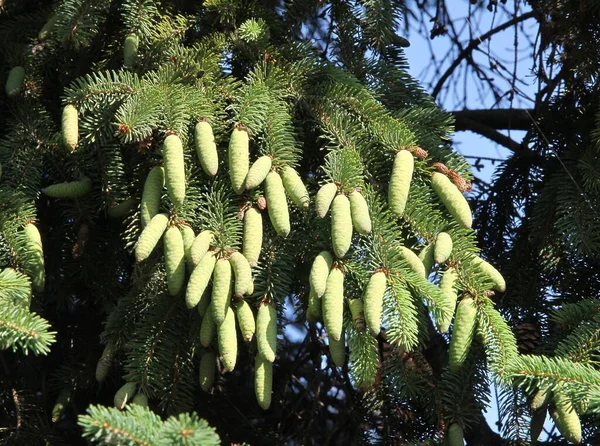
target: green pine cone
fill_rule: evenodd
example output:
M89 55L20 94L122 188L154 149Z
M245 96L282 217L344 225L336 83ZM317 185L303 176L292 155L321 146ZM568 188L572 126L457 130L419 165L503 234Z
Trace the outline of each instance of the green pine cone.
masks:
M132 399L135 394L136 390L136 384L131 382L127 382L115 393L114 398L114 406L119 409L123 410L128 401Z
M195 234L191 226L184 224L179 227L180 229L184 245L185 259L188 270L193 271L194 266L192 258L192 246L195 239Z
M388 198L390 210L397 216L403 216L408 198L410 187L414 169L414 159L412 154L407 150L400 150L395 157L388 190Z
M78 112L74 105L69 104L64 107L62 115L62 121L61 121L63 141L66 147L73 151L77 147L78 143L79 136L78 123Z
M169 215L161 213L154 216L147 226L142 231L135 247L135 251L136 261L139 263L146 259L152 252L165 232L169 222Z
M54 184L42 189L42 192L49 197L58 198L79 198L89 193L92 188L92 181L87 177L81 179L83 180Z
M218 332L217 337L220 357L224 372L230 372L235 368L238 348L237 345L237 337L235 316L231 307L228 307L225 314L223 321L217 328Z
M530 437L531 441L535 443L538 439L543 429L548 411L546 407L543 407L533 412L531 417L530 426Z
M316 257L312 265L309 277L310 284L318 298L322 297L326 290L327 281L333 262L333 256L327 251L321 251Z
M444 317L436 321L439 332L444 333L448 331L452 318L454 314L454 310L458 296L456 285L458 277L456 271L453 267L449 267L443 274L440 283L440 288L444 295L451 305L452 311L445 314Z
M349 299L349 306L351 313L354 326L356 330L360 332L364 332L366 328L366 324L364 312L364 304L361 298Z
M493 266L489 263L480 257L476 256L473 259L473 263L478 267L480 271L486 275L492 280L493 284L493 289L500 292L504 292L506 289L506 284L505 280L498 270Z
M234 295L237 296L249 295L251 290L253 290L253 281L251 268L249 263L242 253L236 251L231 254L229 259L234 273Z
M208 252L193 270L188 281L186 292L186 305L188 308L192 308L199 304L200 301L204 299L205 292L209 283L215 267L216 262L216 258L213 252Z
M439 172L434 172L432 178L432 187L451 215L460 226L468 229L472 227L472 214L468 202L460 191L447 176Z
M173 296L177 295L183 287L185 280L185 251L183 239L180 230L175 226L171 226L165 231L163 240L164 248L165 265L167 280L167 286L169 294Z
M449 426L447 434L447 442L448 446L464 446L464 433L462 428L458 423L454 423Z
M363 299L364 303L364 319L367 327L372 335L376 336L380 333L382 322L383 304L383 300L387 286L387 279L386 274L382 271L378 271L372 275L365 290Z
M271 171L267 176L265 182L265 193L267 204L268 213L272 224L277 234L282 237L286 237L289 233L291 228L290 225L289 211L285 192L281 178L278 173Z
M123 53L124 67L129 68L134 67L137 63L138 56L139 42L139 37L135 34L129 34L125 39L123 46Z
M326 291L322 298L322 311L324 324L329 338L339 341L342 333L344 300L344 274L341 269L334 267L329 274L327 281Z
M258 352L267 362L275 362L277 343L277 316L276 307L274 303L265 302L260 305L258 311L256 323L256 335Z
M577 413L573 408L571 402L567 396L559 392L554 392L554 404L550 411L551 416L554 421L556 426L565 439L576 444L581 444L582 430L580 420Z
M448 233L444 232L441 232L437 235L434 247L434 259L437 264L441 264L445 262L450 256L452 251L453 245L452 239Z
M423 248L419 254L418 257L423 264L425 271L426 277L428 277L433 267L435 261L434 258L434 244L430 243Z
M25 76L25 69L21 66L16 66L11 69L7 77L5 88L6 93L8 97L13 97L18 96L21 92L23 87Z
M306 318L308 322L316 322L322 319L321 303L321 299L317 295L311 285L309 290L307 310L306 311Z
M68 388L62 389L57 398L53 407L51 421L54 423L58 421L61 417L71 400L72 390Z
M243 254L246 258L251 266L252 267L257 266L262 245L263 233L262 215L258 209L252 207L247 209L244 216L243 237Z
M195 266L199 264L209 250L214 238L212 231L208 230L204 230L199 233L196 237L192 245L190 253L191 257L192 265Z
M215 336L217 328L213 316L214 315L210 304L207 310L202 319L199 336L200 344L206 348L210 346Z
M427 278L427 276L424 264L414 252L408 248L401 246L401 253L403 258L408 264L411 269L412 270L423 277Z
M345 337L343 329L339 341L334 340L332 337L328 337L329 344L329 348L330 354L334 364L339 367L343 367L345 360L346 356Z
M107 215L111 218L123 218L135 207L136 203L136 199L132 198L128 198L120 203L110 206L107 210Z
M162 152L165 169L165 182L168 194L172 202L175 207L179 207L184 203L186 191L185 166L183 148L181 140L178 135L172 134L165 138L162 148Z
M331 232L333 251L338 258L343 258L346 254L351 246L352 234L352 220L349 200L345 195L339 194L334 198L331 210Z
M144 393L138 392L134 397L132 401L132 404L136 404L143 407L148 407L148 398Z
M287 166L282 169L281 175L284 187L293 203L301 209L307 209L310 202L309 194L300 176L294 168Z
M242 300L238 300L235 304L235 310L237 318L238 324L242 337L245 342L250 342L254 336L256 325L255 319L252 310L250 306L246 301Z
M359 234L367 234L371 232L372 224L367 203L363 195L359 192L355 190L349 196L352 220L354 228Z
M464 362L468 354L475 331L477 310L474 302L472 298L468 297L461 300L458 305L455 314L453 331L449 347L449 369L454 373L458 373Z
M324 218L327 214L332 203L332 202L336 196L338 189L337 185L334 183L329 183L322 186L319 190L316 196L315 201L315 205L317 214L320 218Z
M227 259L219 259L216 264L214 269L213 276L212 301L213 318L219 327L225 319L227 311L230 307L231 293L231 286L232 272L231 265Z
M104 381L108 375L113 358L114 352L114 347L112 343L108 343L105 347L98 361L96 366L95 377L97 382L100 383L104 382Z
M270 406L271 402L272 392L273 364L260 356L262 355L256 355L255 360L255 392L258 404L263 410L267 410Z
M208 392L212 386L214 382L216 368L217 362L217 358L214 353L209 351L205 353L201 358L199 369L199 380L201 388L204 392Z
M162 192L165 182L165 174L163 166L156 166L151 169L146 178L144 185L141 202L141 216L142 228L146 226L155 215L159 213Z
M235 127L232 133L230 139L228 154L229 158L229 166L230 178L233 189L237 194L241 194L245 189L245 181L249 168L249 138L247 130Z
M209 122L205 120L202 120L195 125L195 148L201 166L205 173L210 176L214 176L217 174L219 162L217 148L212 128Z
M245 179L245 189L249 190L258 187L264 181L271 170L272 164L272 160L270 156L265 155L258 158L252 165L249 170Z
M24 229L25 235L27 240L28 250L30 254L23 262L23 268L25 272L31 279L33 289L38 292L43 292L45 285L45 268L43 247L40 233L37 227L32 223L28 223Z

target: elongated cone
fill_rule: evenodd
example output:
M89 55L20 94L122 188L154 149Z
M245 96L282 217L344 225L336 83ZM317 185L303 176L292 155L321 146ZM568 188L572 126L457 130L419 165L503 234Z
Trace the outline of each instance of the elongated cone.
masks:
M414 252L408 248L403 246L401 249L401 253L403 257L407 262L410 268L416 273L426 278L427 277L424 264Z
M237 126L232 132L230 139L228 155L229 157L229 166L230 178L233 189L237 194L241 194L245 189L245 181L249 168L249 138L247 130Z
M243 239L243 253L251 266L252 267L257 266L262 245L263 235L263 230L262 215L258 209L252 207L247 209L244 216Z
M217 148L212 128L209 122L202 120L195 125L195 146L197 155L202 168L207 175L214 176L218 173L218 164L219 164Z
M212 231L208 230L204 230L199 233L196 237L192 245L190 253L193 266L198 265L205 255L209 250L214 238Z
M182 235L179 229L175 226L170 226L165 232L163 240L164 244L165 267L169 294L173 296L177 295L183 287L185 280L185 250Z
M256 355L255 360L255 392L257 401L262 409L266 410L270 407L272 395L273 363L264 359L261 355Z
M310 200L308 192L301 178L294 168L287 166L283 168L281 173L284 186L292 202L301 209L305 209L308 208Z
M453 245L452 239L448 233L444 232L441 232L437 235L434 247L434 259L436 263L440 264L445 262L450 256L452 251Z
M348 196L350 203L352 220L354 228L359 234L367 234L371 232L372 226L368 205L364 197L360 192L355 190Z
M208 252L202 259L192 272L189 279L186 291L186 304L188 308L192 308L199 304L204 295L215 267L216 262L216 258L213 252Z
M338 258L343 258L346 254L351 246L352 234L353 230L352 223L350 205L348 198L342 194L337 195L333 201L331 212L331 232L333 251Z
M258 352L266 361L272 362L275 361L277 340L277 313L274 303L265 302L259 306L256 324L256 333Z
M187 265L189 271L193 271L195 266L192 259L192 246L195 239L195 234L193 230L190 226L184 224L179 227L182 236L184 247L186 265Z
M216 355L212 352L206 352L202 357L200 362L199 373L199 379L201 388L204 392L208 392L212 386L214 382L216 367L217 363L217 359Z
M25 77L25 69L21 66L16 66L11 69L8 75L5 87L5 90L8 97L15 97L21 93Z
M249 190L257 187L264 181L271 170L272 165L272 161L271 156L265 155L258 158L251 166L245 179L245 188Z
M182 205L185 199L186 190L185 167L183 148L181 140L178 135L172 134L165 138L162 148L163 159L165 167L165 182L168 194L174 206L179 207Z
M150 170L144 184L141 203L141 217L142 227L145 227L150 221L159 211L162 192L165 181L165 174L163 166L156 166Z
M328 338L329 344L329 350L334 364L339 367L343 367L345 362L346 352L344 331L342 329L342 333L339 341L337 341L332 338Z
M418 256L418 257L422 262L424 266L426 277L428 277L431 272L432 268L434 264L434 244L427 244L421 251Z
M476 320L476 307L472 298L466 297L461 300L457 307L454 322L454 326L449 348L449 368L453 373L457 373L462 366L468 354L471 345L475 330Z
M87 176L81 180L54 184L42 189L42 192L49 197L58 198L79 198L89 193L92 188L92 182Z
M373 336L377 336L381 330L383 306L383 300L387 285L387 279L385 273L380 271L372 275L367 285L364 295L364 318L367 327Z
M333 256L327 251L321 251L316 257L312 265L309 277L309 282L318 298L322 297L326 289L327 281L333 262Z
M291 228L290 224L289 211L285 192L281 178L278 173L271 171L267 176L265 183L265 194L267 201L267 208L270 220L277 234L282 237L286 237L289 233Z
M319 190L316 196L315 200L315 204L317 215L321 218L325 217L337 193L338 188L335 183L329 183L322 186Z
M237 342L236 325L235 316L231 307L228 307L223 322L218 327L218 332L217 337L221 362L223 366L223 370L226 372L232 371L235 367L238 349Z
M146 259L152 252L163 235L169 222L169 218L167 214L162 213L154 216L147 226L144 229L141 233L135 248L136 261L139 263Z
M210 304L207 310L202 319L199 336L200 342L201 345L206 348L210 346L213 340L216 333L217 327L214 321L213 316L211 305Z
M120 410L124 409L125 405L134 397L136 390L136 384L132 382L127 382L117 391L114 397L114 406Z
M236 251L231 254L229 259L234 275L234 296L241 296L250 294L250 291L254 289L251 268L249 263L242 253Z
M456 285L458 277L456 271L453 267L449 267L443 274L440 283L440 288L449 302L452 309L452 312L445 313L443 318L436 320L437 326L440 333L444 333L448 331L454 312L454 310L458 296Z
M245 342L250 342L254 336L256 325L254 315L250 306L245 300L240 300L235 303L235 310L237 318L238 324L242 337Z
M581 424L578 416L572 406L571 402L567 396L559 392L554 392L554 404L550 411L550 414L554 421L560 433L564 436L566 440L577 444L581 444L582 433Z
M323 320L329 337L337 341L341 338L343 322L344 290L344 274L341 269L333 267L328 277L326 291L322 298L322 306Z
M454 423L449 426L447 434L447 442L448 446L464 446L464 433L462 428L458 423Z
M505 280L498 270L488 262L477 256L473 257L473 263L485 274L492 280L493 284L493 289L500 292L504 292L506 289L506 284Z
M43 247L40 232L34 223L29 223L24 227L24 232L26 237L28 250L30 255L24 259L23 265L23 269L31 279L33 289L38 292L43 292L45 285L45 267Z
M231 285L232 271L230 263L227 259L219 259L216 264L214 269L213 276L212 301L211 305L213 310L213 317L217 325L220 326L226 318L227 311L230 307L231 291Z
M396 154L392 170L388 192L388 200L391 211L398 216L403 215L407 203L410 186L414 169L414 159L412 154L407 150L401 150Z
M460 191L456 186L447 176L439 172L434 172L432 176L432 187L450 214L461 227L468 229L472 227L472 214L468 202Z
M62 131L63 141L66 147L73 151L77 147L78 143L79 136L78 125L78 112L74 105L68 104L63 109L61 125L62 125Z
M136 65L138 57L139 37L135 34L129 34L125 39L123 49L124 67L130 68Z
M364 313L364 306L362 298L349 299L349 306L351 313L354 325L357 331L364 332L366 327L366 323Z

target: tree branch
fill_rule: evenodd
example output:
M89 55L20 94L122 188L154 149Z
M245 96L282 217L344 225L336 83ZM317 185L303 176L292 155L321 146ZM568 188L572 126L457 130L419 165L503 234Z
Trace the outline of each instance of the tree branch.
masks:
M504 129L513 130L530 130L532 123L531 116L534 116L534 111L525 109L487 109L473 110L465 109L452 112L456 119L455 128L457 131L466 130L472 130L466 124L465 120L469 121L473 121L496 130Z
M499 32L500 32L532 17L536 17L537 13L533 11L531 11L520 16L514 18L490 30L479 37L471 40L467 46L462 50L447 70L442 75L436 84L431 95L435 98L438 95L446 81L465 58L467 58L472 52L475 49L483 42Z
M519 151L523 146L509 137L499 132L493 128L470 119L462 118L460 128L457 121L456 131L467 130L472 131L481 135L512 151Z

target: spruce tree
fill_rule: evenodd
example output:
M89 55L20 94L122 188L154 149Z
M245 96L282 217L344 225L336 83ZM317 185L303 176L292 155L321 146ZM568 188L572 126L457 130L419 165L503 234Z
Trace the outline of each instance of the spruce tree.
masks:
M266 444L290 441L305 444L393 441L459 444L480 434L477 428L490 395L490 375L498 388L541 400L538 409L550 409L564 438L578 441L578 414L597 412L600 376L593 365L569 356L519 355L514 334L494 303L512 285L480 253L465 192L470 188L469 164L449 145L452 122L408 74L402 48L406 41L396 34L401 9L391 0L357 2L212 0L208 1L108 0L14 1L2 5L1 28L6 99L1 107L0 252L0 337L4 370L0 393L7 428L0 432L8 442L27 444L91 441L100 444L217 444L221 440ZM565 324L595 305L589 301L561 312ZM305 337L300 343L289 337L292 323Z

